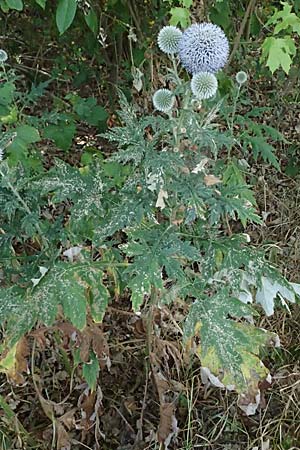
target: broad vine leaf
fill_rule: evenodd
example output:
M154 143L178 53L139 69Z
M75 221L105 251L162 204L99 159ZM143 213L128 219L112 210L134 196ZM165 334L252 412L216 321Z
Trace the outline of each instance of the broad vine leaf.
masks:
M6 0L6 3L9 8L12 9L19 11L22 11L23 9L23 1L21 0Z
M77 5L77 0L59 0L59 1L56 12L56 23L60 34L62 34L69 28L73 21L76 13Z
M68 151L72 144L76 131L76 125L71 119L69 122L61 121L57 124L52 124L47 126L44 131L44 137L53 140L57 146L59 148L65 151Z
M292 12L292 6L286 2L282 2L283 8L282 10L276 11L266 24L268 26L272 24L276 24L274 30L274 34L277 34L286 29L291 28L293 32L295 32L300 35L300 18L296 14Z
M238 392L254 392L258 390L258 383L267 376L268 371L259 358L259 350L271 341L274 335L257 328L247 323L243 318L251 315L252 309L237 299L230 296L228 289L224 288L210 297L201 295L192 305L186 320L184 334L187 339L197 335L201 339L196 351L200 358L202 366L208 368L212 374L219 378L223 385L231 389L234 387Z
M76 101L74 108L75 112L79 115L80 119L85 121L92 126L96 126L100 123L106 121L108 117L108 114L105 109L97 104L97 100L92 97L86 98L81 98L79 97Z
M27 152L30 145L39 141L40 137L39 133L37 129L31 126L27 125L21 125L16 127L14 131L16 135L12 142L7 148L10 155L10 160L15 163L22 161Z
M180 4L181 3L183 7L188 8L190 8L193 4L193 0L180 0Z
M177 26L179 23L182 28L186 28L190 23L190 14L188 9L184 7L175 7L170 9L170 14L171 12L170 25Z
M266 64L269 68L273 74L276 70L282 67L286 74L288 74L292 63L292 57L294 57L296 53L296 47L294 41L291 36L286 36L283 38L279 38L271 36L265 39L262 45L262 54L261 59L266 60Z
M13 100L15 91L15 86L13 82L7 81L0 85L0 105L3 106L7 106L11 104Z
M231 26L232 22L231 14L232 14L231 8L229 2L229 0L222 0L220 1L222 2L218 1L210 8L210 18L211 22L220 26L225 30L226 30Z

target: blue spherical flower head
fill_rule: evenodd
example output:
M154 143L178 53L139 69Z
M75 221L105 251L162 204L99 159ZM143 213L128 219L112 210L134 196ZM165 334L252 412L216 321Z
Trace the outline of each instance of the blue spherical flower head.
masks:
M174 54L178 52L178 45L180 40L182 36L182 32L177 27L173 26L164 26L159 33L158 38L158 45L161 50L165 53L170 54Z
M153 97L153 104L155 108L159 111L164 112L168 112L173 108L175 100L175 96L174 95L170 90L166 89L158 89L160 90L156 91Z
M208 99L212 97L217 93L218 83L215 75L209 72L200 72L193 75L191 82L191 89L193 93L198 100Z
M209 23L202 23L200 24L194 24L185 30L179 42L179 57L182 64L190 74L195 74L199 72L207 72L214 73L225 66L228 59L229 53L229 43L227 38L223 31L219 26Z
M0 50L0 63L4 63L8 58L8 56L5 50L1 49Z

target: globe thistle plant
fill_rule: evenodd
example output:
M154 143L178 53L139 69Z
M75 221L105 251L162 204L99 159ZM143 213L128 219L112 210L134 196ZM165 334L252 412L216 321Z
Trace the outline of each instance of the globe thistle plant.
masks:
M248 77L247 73L243 71L239 71L236 75L236 77L235 77L238 84L241 85L245 83L247 81Z
M182 36L182 32L177 27L173 26L164 26L159 33L158 38L158 45L161 50L165 53L172 55L178 52L178 45L180 40Z
M207 72L200 72L193 75L191 82L191 89L193 93L198 100L208 99L212 97L216 94L218 86L218 82L214 74Z
M8 56L5 50L1 49L0 50L0 63L3 63L7 61L8 57Z
M175 97L173 93L169 90L164 88L162 89L158 89L153 96L153 104L155 108L159 111L164 112L169 112L172 108L174 105L175 101Z
M187 28L183 33L178 46L179 57L182 64L190 74L195 74L201 72L207 72L214 73L223 68L227 61L229 53L229 45L228 40L223 31L219 26L209 23L203 23L199 24L194 24Z

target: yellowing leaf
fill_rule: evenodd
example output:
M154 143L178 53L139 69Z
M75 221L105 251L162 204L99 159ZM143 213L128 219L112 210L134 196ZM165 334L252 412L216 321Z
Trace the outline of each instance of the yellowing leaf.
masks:
M27 370L27 366L26 357L28 354L28 347L27 342L25 338L22 338L7 352L2 360L0 358L0 372L4 372L8 377L8 378L16 383L23 383L24 381L22 374L24 372Z
M185 326L185 336L189 337L196 334L201 338L196 351L203 367L208 369L225 387L234 388L239 392L257 392L259 381L266 378L268 371L259 358L259 352L261 347L269 343L276 336L255 327L247 322L244 318L251 316L251 307L230 296L227 289L223 289L211 297L204 296L195 301L191 307ZM242 320L238 322L235 318Z

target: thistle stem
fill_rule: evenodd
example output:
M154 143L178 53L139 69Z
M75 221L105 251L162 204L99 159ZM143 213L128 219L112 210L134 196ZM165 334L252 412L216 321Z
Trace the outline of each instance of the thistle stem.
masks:
M173 71L175 79L178 85L181 85L182 83L182 82L179 76L178 72L176 59L173 53L171 56L171 58L173 67Z
M233 132L234 120L236 115L237 103L239 96L241 88L241 87L240 83L238 86L237 93L234 97L233 105L233 109L231 119L230 125L229 126L232 137L233 137ZM228 154L228 159L230 159L231 153L231 147L229 147Z

